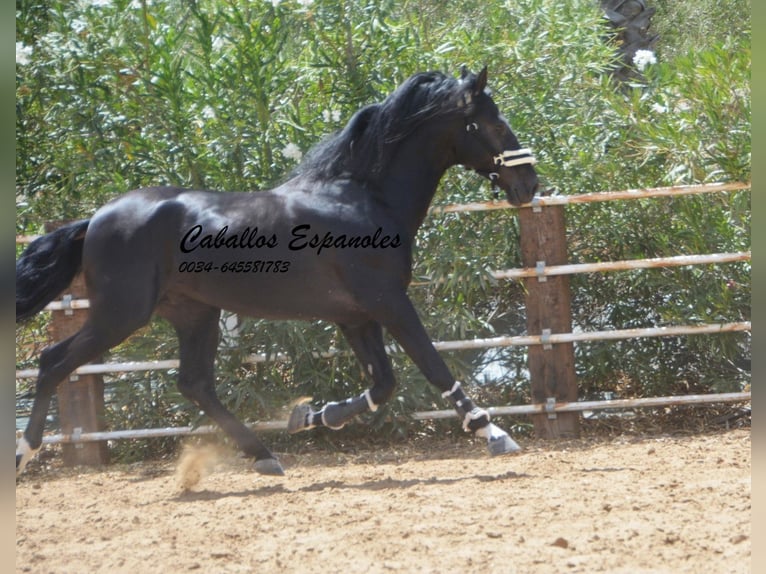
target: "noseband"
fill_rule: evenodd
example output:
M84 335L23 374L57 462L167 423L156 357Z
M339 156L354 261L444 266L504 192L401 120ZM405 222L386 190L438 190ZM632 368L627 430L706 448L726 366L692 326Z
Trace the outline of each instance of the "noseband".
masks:
M492 156L494 165L502 167L513 167L521 165L535 165L537 162L529 148L521 148L516 150L505 150L496 155ZM478 131L479 127L477 123L471 122L466 125L466 132ZM492 182L499 177L499 173L492 172L487 175ZM482 141L485 146L487 145Z
M506 167L511 167L528 164L529 165L533 165L537 163L529 148L523 148L516 150L507 150L500 153L500 154L492 157L495 165Z

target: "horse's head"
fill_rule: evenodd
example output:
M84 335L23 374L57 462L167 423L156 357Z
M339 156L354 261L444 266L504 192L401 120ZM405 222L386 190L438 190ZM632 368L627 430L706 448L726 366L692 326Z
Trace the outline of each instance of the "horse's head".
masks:
M514 205L530 202L539 186L537 175L533 167L535 160L528 148L522 148L507 122L486 90L487 78L486 66L478 75L463 69L456 105L462 109L465 122L465 131L459 135L456 147L458 163L475 170L505 191L508 201Z

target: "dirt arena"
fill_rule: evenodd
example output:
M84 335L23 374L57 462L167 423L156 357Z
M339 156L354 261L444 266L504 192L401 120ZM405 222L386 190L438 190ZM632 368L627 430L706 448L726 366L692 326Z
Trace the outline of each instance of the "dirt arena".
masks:
M52 574L95 572L136 574L188 572L223 573L454 573L477 572L508 573L749 573L751 568L751 443L749 429L690 436L587 439L558 443L527 441L522 455L490 459L480 444L465 440L348 454L282 455L287 474L282 478L257 476L243 459L204 448L188 449L174 464L152 463L82 471L50 467L21 477L16 486L16 571Z

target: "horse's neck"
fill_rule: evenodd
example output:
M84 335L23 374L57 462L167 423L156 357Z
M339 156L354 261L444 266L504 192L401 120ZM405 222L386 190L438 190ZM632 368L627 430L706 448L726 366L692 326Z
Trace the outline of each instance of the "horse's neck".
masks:
M404 142L383 176L382 186L382 196L392 211L394 216L402 225L412 240L425 218L439 183L446 170L455 162L450 162L450 154L436 148L433 141L425 141L421 138L412 138Z

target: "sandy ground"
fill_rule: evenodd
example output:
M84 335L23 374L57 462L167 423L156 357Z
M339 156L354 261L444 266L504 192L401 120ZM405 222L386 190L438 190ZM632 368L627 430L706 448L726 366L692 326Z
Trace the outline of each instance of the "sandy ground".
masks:
M248 461L205 448L188 449L175 463L148 463L95 470L49 469L21 477L16 488L16 572L53 573L155 573L193 572L324 573L452 572L533 573L747 573L751 566L751 466L749 429L680 437L630 437L527 444L523 454L508 458L489 458L479 443L446 441L353 454L283 455L286 477L261 477L250 470Z

